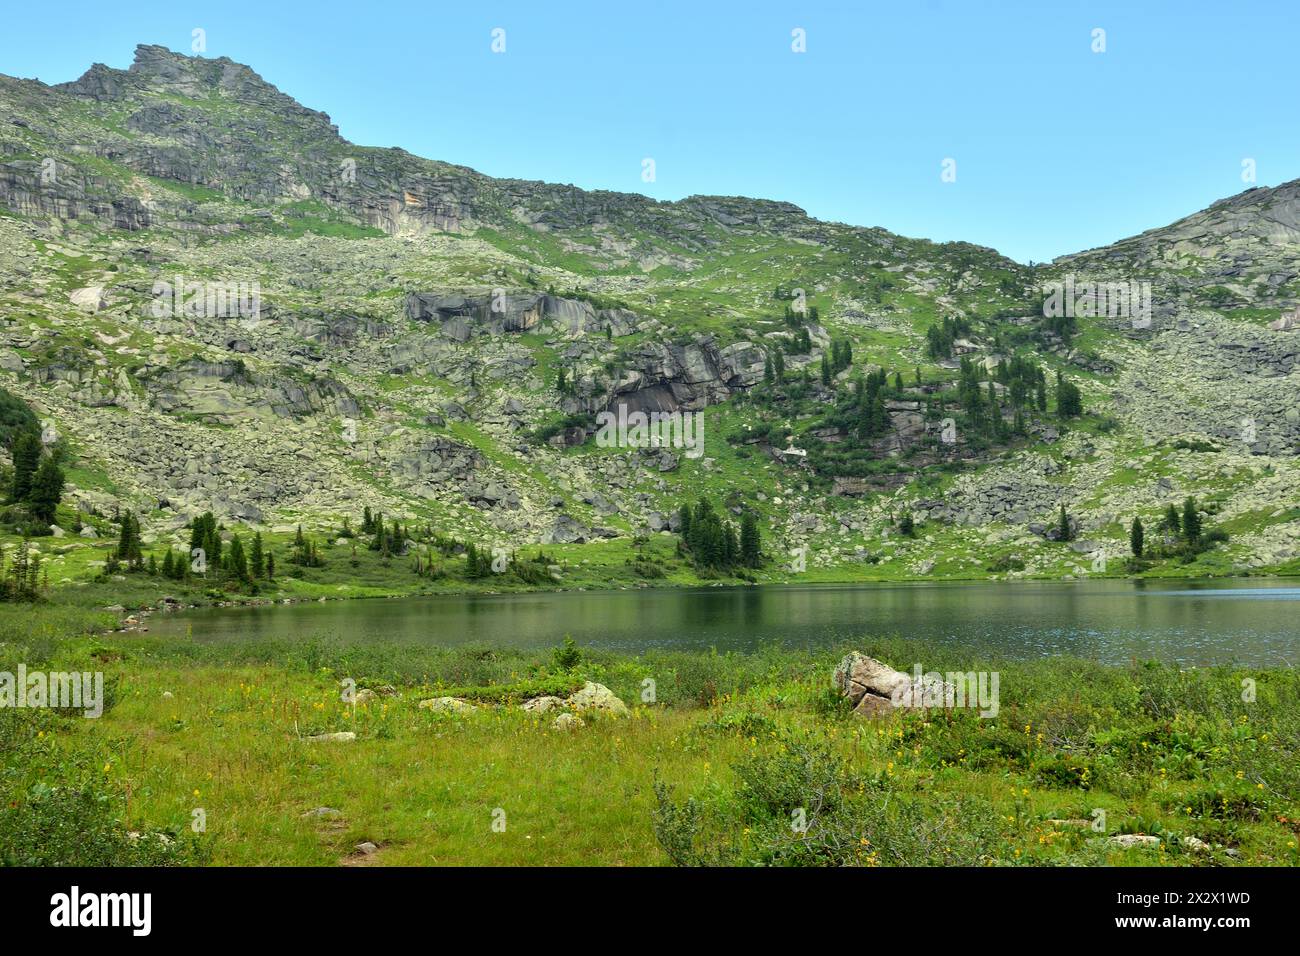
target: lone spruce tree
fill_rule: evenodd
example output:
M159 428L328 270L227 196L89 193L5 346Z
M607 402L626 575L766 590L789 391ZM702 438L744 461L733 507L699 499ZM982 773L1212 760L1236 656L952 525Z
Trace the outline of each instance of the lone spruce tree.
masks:
M1070 541L1073 536L1070 521L1063 502L1059 508L1058 527L1058 539L1062 541Z
M760 535L757 520L751 512L746 511L741 518L740 543L740 560L745 567L756 568L760 566L762 560Z
M1188 545L1194 547L1199 544L1202 530L1201 518L1194 498L1189 496L1185 500L1182 515L1182 534Z
M255 533L251 544L249 558L250 572L254 578L262 577L265 569L265 559L262 536L260 531Z

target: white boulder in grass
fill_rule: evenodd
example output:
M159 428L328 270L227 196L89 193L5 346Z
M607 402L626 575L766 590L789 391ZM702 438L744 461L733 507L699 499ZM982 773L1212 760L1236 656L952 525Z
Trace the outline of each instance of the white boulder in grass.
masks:
M587 681L581 689L568 697L566 703L573 711L596 711L617 716L625 716L630 714L626 704L604 685Z

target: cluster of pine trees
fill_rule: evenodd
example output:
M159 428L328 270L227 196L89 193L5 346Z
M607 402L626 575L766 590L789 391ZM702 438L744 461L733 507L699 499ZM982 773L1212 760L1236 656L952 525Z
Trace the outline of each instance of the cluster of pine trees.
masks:
M247 549L239 533L232 534L228 546L223 540L220 525L212 512L206 512L191 521L188 553L176 551L169 546L160 559L152 552L145 561L139 518L129 510L115 514L114 519L119 525L119 538L106 563L106 573L144 573L180 582L202 581L208 584L242 586L255 590L259 581L273 581L275 573L275 557L265 546L261 533L255 532Z
M28 539L24 537L16 549L12 562L8 561L7 549L0 549L0 601L37 601L43 591L48 590L48 578L41 568L41 557L39 552L31 552Z
M801 433L798 442L808 454L804 462L820 475L864 477L900 469L910 450L905 448L901 457L878 455L875 447L894 428L887 402L895 399L922 402L926 421L936 424L951 416L956 421L962 445L975 451L1029 435L1030 418L1039 418L1048 413L1049 391L1045 370L1031 359L1013 354L991 367L963 355L957 380L951 387L923 383L919 366L909 373L907 385L901 371L882 368L855 376L847 388L836 383L834 375L852 363L852 345L846 340L833 342L821 361L821 388L816 387L807 367L787 382L781 350L774 350L766 356L764 380L783 387L756 389L737 400L773 410L766 424L767 433L775 433L775 415L788 420L817 416L816 422ZM969 320L950 316L928 330L935 354L950 353L953 340L970 332ZM1064 419L1084 414L1081 391L1058 372L1056 382L1056 412ZM764 436L764 424L728 435L732 444L751 444ZM825 409L825 388L835 390L834 407ZM828 431L837 435L834 439L823 438Z
M1162 536L1155 544L1147 544L1146 530L1139 517L1135 517L1130 527L1130 550L1136 560L1174 557L1187 561L1212 548L1215 544L1228 541L1228 534L1221 529L1205 530L1199 505L1193 496L1188 496L1184 501L1181 508L1172 503L1168 504L1157 527Z
M1064 418L1081 416L1083 412L1082 396L1078 387L1062 377L1062 373L1058 370L1056 378L1056 388L1057 410L1058 415Z
M128 571L139 571L144 569L144 559L139 521L132 511L117 512L114 517L120 527L118 544L106 561L106 573L116 573L124 567Z
M576 391L576 373L572 373L562 365L557 369L557 376L556 389L559 395L574 395Z
M755 516L749 511L743 512L739 532L732 522L721 518L707 499L701 497L693 509L689 504L682 504L679 510L679 552L689 556L697 570L718 571L732 571L742 568L752 569L761 567L763 560L761 537Z
M369 549L378 552L385 558L394 554L403 555L407 549L407 543L410 537L409 532L396 521L386 525L384 513L374 512L367 506L364 510L360 531L364 535L370 535Z
M296 527L295 537L287 559L290 564L305 568L324 567L324 559L320 556L315 541L304 535L301 524Z
M1057 315L1053 316L1045 316L1042 321L1041 326L1042 331L1052 334L1060 338L1064 344L1068 346L1078 330L1076 317L1071 315Z
M765 358L764 379L765 384L784 383L786 369L783 351L777 350L767 354Z
M947 316L937 325L930 326L927 330L927 351L931 359L952 358L955 340L971 334L971 326L967 319L957 316Z
M55 454L45 452L38 431L26 427L14 431L10 448L13 461L13 474L9 489L9 503L24 507L30 519L23 528L24 532L39 536L51 534L50 527L55 521L56 509L62 498L65 477Z
M812 351L813 345L807 325L799 324L795 330L793 341L789 343L786 347L791 354L802 355L807 355Z
M850 367L852 363L852 343L846 339L833 341L829 353L823 352L821 364L821 381L824 386L831 386L834 376L845 369Z
M493 574L493 554L491 549L485 546L481 547L472 542L466 545L464 557L465 561L466 576L473 579L488 577Z
M471 542L465 546L464 556L466 576L472 580L508 574L526 584L540 584L550 579L549 568L551 560L541 549L534 555L521 558L513 551L506 555L483 545L477 545Z
M968 437L974 436L1001 441L1008 440L1015 432L1023 433L1025 428L1023 413L1017 408L1014 424L1007 424L1004 415L1004 407L994 381L983 381L983 375L976 364L963 356L957 390L959 403ZM940 415L945 411L941 402Z
M1026 408L1032 404L1039 412L1047 411L1046 377L1042 368L1035 363L1020 356L1013 356L1009 361L1004 358L1000 360L994 374L994 380L1007 388L1012 407L1018 409Z

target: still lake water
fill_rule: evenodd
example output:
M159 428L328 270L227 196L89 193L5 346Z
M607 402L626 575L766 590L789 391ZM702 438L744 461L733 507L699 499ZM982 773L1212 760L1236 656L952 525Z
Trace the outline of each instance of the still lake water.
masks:
M152 633L193 636L199 642L263 639L549 646L570 635L581 645L632 652L650 648L746 650L773 644L795 647L826 646L869 634L903 636L1026 658L1065 653L1109 662L1154 658L1186 664L1294 665L1300 662L1300 586L1294 581L1251 579L1202 581L1103 581L662 589L361 600L279 606L199 610L149 618Z

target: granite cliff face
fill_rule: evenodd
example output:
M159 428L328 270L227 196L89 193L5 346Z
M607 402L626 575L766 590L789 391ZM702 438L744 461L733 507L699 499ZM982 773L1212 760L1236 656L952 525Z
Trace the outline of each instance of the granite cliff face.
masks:
M761 513L778 548L810 542L815 566L893 560L912 572L979 573L991 553L1024 552L1028 571L1075 571L1075 564L1035 551L1054 510L1067 503L1087 535L1120 551L1124 517L1186 492L1213 498L1219 515L1238 522L1241 565L1276 566L1295 559L1300 323L1285 319L1300 303L1300 184L1250 190L1162 229L1031 269L970 243L940 244L812 219L792 204L734 197L692 197L678 202L486 176L464 167L347 142L326 114L303 106L244 65L141 46L126 71L95 64L79 80L54 86L0 75L0 384L32 404L82 460L75 496L87 509L142 508L151 534L170 535L192 514L210 508L250 523L330 522L366 504L511 543L589 540L666 529L679 501L704 491ZM1017 354L1078 380L1095 419L1084 429L1033 420L1019 445L988 448L962 434L945 448L941 414L960 356L990 368ZM1152 321L1085 315L1071 337L1043 325L1039 289L1065 277L1151 283ZM811 419L835 407L856 377L882 367L918 380L911 394L891 397L870 450L879 467L826 471L854 429ZM622 405L628 411L705 414L705 456L693 462L672 448L595 448L595 415ZM762 396L777 357L805 399L797 413ZM929 352L926 331L947 316L967 323L951 358ZM925 520L931 536L903 546L889 530L904 509ZM820 369L844 341L854 348L849 368Z

